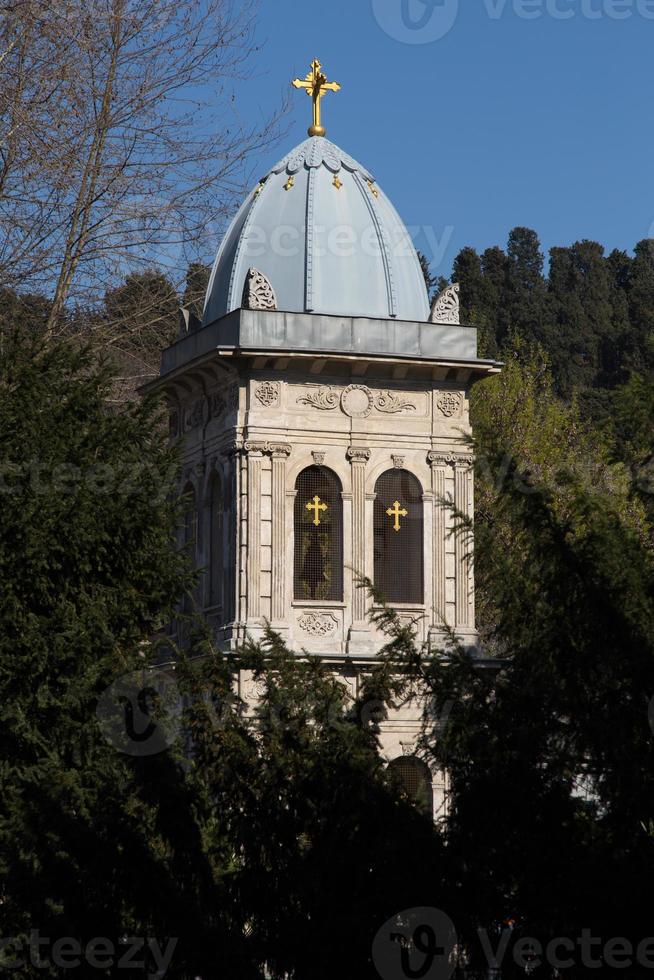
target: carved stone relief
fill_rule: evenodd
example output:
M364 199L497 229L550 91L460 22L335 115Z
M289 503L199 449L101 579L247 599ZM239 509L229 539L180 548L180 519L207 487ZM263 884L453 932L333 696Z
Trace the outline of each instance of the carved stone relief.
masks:
M186 409L184 417L184 431L189 432L202 426L204 421L204 399L199 399Z
M430 318L431 323L460 325L460 302L459 297L460 285L455 283L443 291L439 296L435 298L431 311Z
M320 612L306 612L301 615L298 620L298 624L302 630L315 637L321 637L326 636L334 632L338 625L338 620L332 613Z
M438 466L450 466L468 468L474 464L475 460L474 455L467 453L449 453L441 451L433 451L428 454L428 460L430 464Z
M389 391L386 391L379 394L375 400L375 406L379 412L390 414L397 414L405 412L417 411L416 404Z
M279 383L275 382L265 381L257 385L255 389L255 395L258 400L264 407L269 408L278 405L279 401L280 391Z
M264 442L260 443L252 441L246 441L243 447L244 451L249 454L255 454L287 457L291 455L293 447L289 444Z
M463 407L463 397L459 392L445 391L438 396L436 402L436 406L443 416L449 418L460 415Z
M387 390L375 395L368 386L360 384L351 384L341 392L327 385L301 394L296 398L296 404L309 406L322 411L336 410L340 406L344 414L351 418L367 418L374 409L384 414L398 414L417 411L416 403L401 395Z
M374 398L370 389L364 385L353 384L347 387L343 392L341 396L341 407L343 412L351 418L364 418L369 416L372 410L374 402Z
M238 402L239 390L237 385L233 385L213 393L208 398L209 414L212 419L220 418L228 412L236 410L238 406Z
M337 408L339 403L339 396L337 392L328 387L323 387L301 396L297 399L297 404L307 405L323 411L333 410Z
M272 311L277 311L277 301L273 287L265 275L253 266L248 272L245 281L242 299L242 309Z

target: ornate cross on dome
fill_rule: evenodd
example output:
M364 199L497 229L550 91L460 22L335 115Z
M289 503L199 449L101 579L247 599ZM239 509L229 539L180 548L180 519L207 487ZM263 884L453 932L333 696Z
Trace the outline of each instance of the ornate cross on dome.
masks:
M321 122L321 100L328 91L337 92L342 88L338 82L328 82L325 74L321 70L322 64L315 58L311 65L311 70L304 79L297 78L293 80L292 85L296 88L304 88L313 100L313 124L308 131L309 136L324 136L326 131Z

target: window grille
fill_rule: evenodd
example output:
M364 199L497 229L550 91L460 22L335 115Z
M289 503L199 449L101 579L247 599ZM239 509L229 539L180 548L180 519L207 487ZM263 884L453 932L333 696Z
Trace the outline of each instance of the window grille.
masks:
M408 798L423 812L433 816L432 776L428 766L421 760L414 756L403 756L394 760L389 764L389 768Z
M409 471L394 469L386 472L379 477L375 487L376 498L374 505L374 582L388 603L424 603L423 538L423 512L422 489L418 480Z
M294 517L294 594L296 599L341 601L343 596L343 552L341 483L335 473L325 467L313 466L301 472L297 478Z

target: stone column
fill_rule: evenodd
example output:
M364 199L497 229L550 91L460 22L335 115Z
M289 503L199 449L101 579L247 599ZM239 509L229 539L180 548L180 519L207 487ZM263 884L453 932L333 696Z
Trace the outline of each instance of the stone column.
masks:
M446 557L447 512L443 501L446 494L446 480L449 466L455 459L442 453L431 452L428 456L432 472L432 488L434 504L433 521L432 563L433 569L433 592L432 596L433 610L433 619L432 632L438 633L443 630L446 619Z
M455 598L456 618L455 625L457 632L468 633L474 630L474 574L472 557L473 549L473 539L472 530L465 528L458 528L455 533L455 564L456 586ZM455 463L455 489L454 502L456 513L472 519L474 511L473 488L473 457L469 455L457 455ZM460 526L461 516L456 519Z
M237 595L237 605L236 618L239 630L242 631L247 618L247 534L248 500L247 490L248 484L248 467L247 454L244 449L236 451L237 467L237 494L238 546L236 591ZM242 639L240 631L238 640Z
M247 604L247 621L258 620L261 615L261 595L260 576L261 554L261 473L264 447L246 442L245 447L247 455L247 508L246 519L247 529L246 533L247 547L247 582L246 586Z
M351 463L352 481L352 612L352 624L350 632L350 642L355 634L370 631L366 617L367 597L366 590L358 587L357 577L366 573L366 467L371 455L370 450L365 448L350 447L347 452L347 457Z
M271 445L272 459L272 605L271 612L272 622L278 625L286 622L286 580L285 576L286 558L286 462L291 452L291 447L287 445Z

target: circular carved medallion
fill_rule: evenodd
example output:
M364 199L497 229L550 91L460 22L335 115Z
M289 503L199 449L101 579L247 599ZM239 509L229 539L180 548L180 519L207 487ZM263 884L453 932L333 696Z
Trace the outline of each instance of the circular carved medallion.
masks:
M366 385L351 385L343 391L341 398L341 407L344 413L350 417L355 418L364 418L369 416L372 410L374 402L373 396L371 391Z

